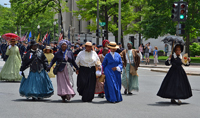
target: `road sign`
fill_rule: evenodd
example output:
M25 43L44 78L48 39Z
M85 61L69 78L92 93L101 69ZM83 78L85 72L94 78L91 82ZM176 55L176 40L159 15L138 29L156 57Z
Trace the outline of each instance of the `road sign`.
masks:
M104 22L100 22L99 25L101 26L105 26L107 24Z

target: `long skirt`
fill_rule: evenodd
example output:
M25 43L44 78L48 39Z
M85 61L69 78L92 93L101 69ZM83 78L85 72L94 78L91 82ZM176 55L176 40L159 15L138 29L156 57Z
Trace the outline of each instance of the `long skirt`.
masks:
M78 86L77 90L82 97L82 101L85 102L91 102L93 100L95 91L96 79L96 73L95 75L96 70L95 67L90 67L92 68L86 67L81 66L79 70L79 73L77 79L77 88Z
M104 92L104 82L99 82L99 79L97 77L96 81L95 94L105 93Z
M52 83L48 75L45 70L43 70L39 73L40 72L31 72L31 70L27 79L23 77L21 81L21 83L20 87L19 92L21 96L24 96L28 98L30 97L39 98L47 98L51 96L52 94L53 96L54 91Z
M128 92L130 92L134 90L137 91L139 90L138 77L138 75L132 76L130 73L130 65L131 64L127 63L126 68L123 69L122 81L122 85L126 90L127 88ZM134 64L133 65L134 67Z
M76 95L75 94L75 93L72 86L74 85L71 83L74 83L70 80L72 80L72 75L71 77L67 66L71 66L69 65L66 64L66 65L63 71L62 72L58 72L57 75L57 95L62 97L66 97L67 99L68 100L69 100Z

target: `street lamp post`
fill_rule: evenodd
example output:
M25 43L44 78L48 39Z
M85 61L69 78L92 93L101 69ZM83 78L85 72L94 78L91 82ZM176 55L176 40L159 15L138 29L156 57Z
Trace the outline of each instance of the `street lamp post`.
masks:
M79 13L78 20L79 18L79 37L80 35L80 24L81 26L80 22L81 24L80 20L82 19L82 17Z
M54 42L55 40L55 29L56 21L53 22L54 28Z

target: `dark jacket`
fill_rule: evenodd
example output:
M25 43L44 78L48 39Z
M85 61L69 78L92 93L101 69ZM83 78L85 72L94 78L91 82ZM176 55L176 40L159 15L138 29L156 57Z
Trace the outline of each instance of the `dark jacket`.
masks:
M72 52L70 51L69 50L67 54L68 60L67 61L64 59L63 58L63 54L64 54L60 49L55 55L50 64L50 67L52 67L52 66L56 61L57 63L57 64L61 62L63 60L63 62L67 62L71 63L76 69L77 71L78 69L78 67L76 63L75 64L75 60ZM59 66L58 72L62 72L64 69L66 65L67 64L63 63Z
M38 50L34 52L30 50L31 51L28 51L22 60L22 65L20 69L20 71L23 71L29 67L30 67L30 71L35 72L40 72L44 69L47 70L48 65L49 67L48 62L42 50ZM32 58L31 56L32 53Z

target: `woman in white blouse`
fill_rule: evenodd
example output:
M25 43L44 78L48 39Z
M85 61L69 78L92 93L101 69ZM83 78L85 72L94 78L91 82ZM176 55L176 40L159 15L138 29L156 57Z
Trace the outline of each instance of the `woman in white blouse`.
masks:
M85 102L91 102L93 100L95 91L96 79L96 70L95 66L97 66L100 71L101 69L101 63L99 58L96 52L92 51L92 43L90 42L86 42L85 46L85 50L82 51L77 55L76 62L79 67L79 71L77 71L78 76L77 77L77 90L80 96L81 94L82 98L82 101Z

